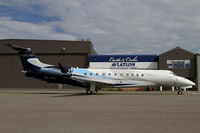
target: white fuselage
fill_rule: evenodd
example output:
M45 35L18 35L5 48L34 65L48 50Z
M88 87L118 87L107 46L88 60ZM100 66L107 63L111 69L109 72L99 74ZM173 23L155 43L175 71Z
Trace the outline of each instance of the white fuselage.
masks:
M177 86L181 87L182 86L186 86L184 87L195 85L194 83L189 80L179 76L176 76L173 72L166 70L143 70L123 69L91 69L77 68L73 68L72 75L75 79L79 79L81 81L96 82L104 84L109 86L110 84L114 87L132 87L149 86L164 85L173 86Z

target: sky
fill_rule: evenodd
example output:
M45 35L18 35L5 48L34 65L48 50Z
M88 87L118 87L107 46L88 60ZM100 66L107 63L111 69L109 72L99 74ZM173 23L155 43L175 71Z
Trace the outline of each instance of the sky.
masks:
M98 54L159 54L169 50L178 46L195 53L200 52L200 0L0 0L0 39L32 39L55 40L85 40L89 39L93 42L94 47Z

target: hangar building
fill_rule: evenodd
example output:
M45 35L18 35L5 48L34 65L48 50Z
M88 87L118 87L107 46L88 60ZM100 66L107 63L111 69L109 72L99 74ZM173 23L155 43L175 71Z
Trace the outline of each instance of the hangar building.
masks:
M197 65L197 63L198 63L196 59L197 57L198 56L191 52L186 50L179 47L177 47L175 48L170 50L159 55L159 69L164 70L170 70L174 72L174 73L178 75L189 79L197 84L197 78L198 74L197 72L199 68ZM194 87L193 90L197 90L198 88L199 87Z
M22 73L22 67L20 59L16 51L12 50L4 44L8 44L8 43L25 47L28 47L32 49L40 60L42 62L50 64L57 65L57 63L60 63L66 66L83 67L88 67L89 63L89 56L92 54L96 54L96 53L91 42L92 41L67 41L45 40L32 40L12 39L9 39L5 40L0 40L0 62L1 66L0 73L0 88L52 88L56 88L59 86L58 85L51 83L47 83L43 81L35 80L28 78L24 76L24 73ZM67 85L64 85L64 88L67 88Z

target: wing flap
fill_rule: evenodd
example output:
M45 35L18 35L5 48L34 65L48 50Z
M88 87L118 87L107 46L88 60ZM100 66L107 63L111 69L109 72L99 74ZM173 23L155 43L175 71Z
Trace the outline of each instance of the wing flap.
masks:
M73 79L84 83L88 83L93 82L105 84L111 85L115 84L116 81L109 79L104 79L96 78L92 77L94 78L86 77L76 76L72 76Z

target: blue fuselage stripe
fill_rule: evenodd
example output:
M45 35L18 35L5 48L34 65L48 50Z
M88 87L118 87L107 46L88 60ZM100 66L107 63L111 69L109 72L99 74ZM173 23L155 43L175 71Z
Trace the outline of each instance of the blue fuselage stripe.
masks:
M108 77L108 76L100 75L100 74L99 75L96 75L96 73L94 73L87 70L87 69L81 69L81 68L80 69L74 69L74 72L75 74L82 75L82 76L87 77L90 76L91 78L94 77L94 78L102 78L102 79L113 79L113 80L116 80L116 78ZM84 75L86 73L86 75ZM88 75L86 76L86 75Z

